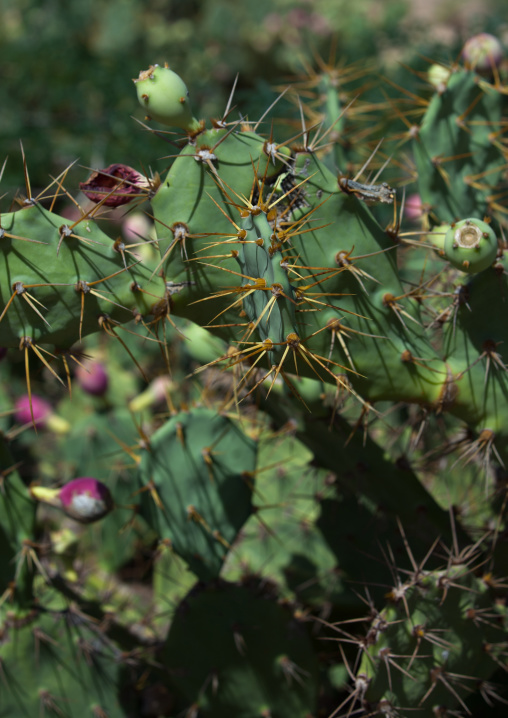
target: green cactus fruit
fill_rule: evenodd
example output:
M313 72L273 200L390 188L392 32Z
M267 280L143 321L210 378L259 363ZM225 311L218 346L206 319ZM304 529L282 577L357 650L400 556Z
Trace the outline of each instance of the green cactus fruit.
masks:
M477 432L473 443L488 466L491 457L496 456L505 466L508 458L508 445L504 437L508 419L508 406L505 400L505 380L508 361L508 350L506 346L506 325L504 313L501 309L507 288L506 275L508 264L505 257L483 271L470 276L463 275L465 280L455 291L456 306L450 320L444 326L443 345L448 364L456 376L457 402L461 407L460 413Z
M147 70L141 71L138 78L133 80L135 84L139 102L146 111L149 118L166 125L183 129L190 132L200 129L200 123L193 117L188 96L188 90L182 79L166 65L162 67L158 65L153 65Z
M479 219L469 218L455 223L447 230L444 240L443 254L453 266L468 274L475 274L486 269L495 262L498 250L498 244L496 236L489 224Z
M441 257L445 256L444 255L444 248L445 238L448 231L452 226L448 224L446 225L441 225L433 228L429 234L425 235L425 242L433 246ZM420 262L418 260L417 265L419 266Z
M296 290L291 284L288 270L285 265L282 254L278 250L278 236L274 233L265 212L253 213L243 219L241 225L245 234L236 257L239 265L245 294L243 309L252 325L256 325L261 340L267 342L267 346L276 345L268 354L270 364L277 364L286 351L286 339L291 336L297 337L297 325L295 307Z
M151 436L140 463L141 497L140 514L162 540L170 540L175 552L187 562L191 570L204 581L217 576L232 542L252 511L251 497L257 450L257 445L232 420L209 409L197 408L175 415Z
M451 70L443 65L436 63L432 64L427 72L427 77L428 81L435 89L438 93L442 94L446 89L447 84L452 72Z
M317 698L317 661L310 639L303 624L297 619L288 606L281 605L258 586L241 586L222 582L196 587L185 597L176 613L163 649L162 660L169 673L183 711L191 705L202 718L308 718L315 714Z

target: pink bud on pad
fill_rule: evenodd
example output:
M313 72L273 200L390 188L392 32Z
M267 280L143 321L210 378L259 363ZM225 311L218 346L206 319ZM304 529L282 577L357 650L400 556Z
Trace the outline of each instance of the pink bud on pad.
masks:
M423 206L422 201L420 195L415 193L410 195L406 200L405 205L405 214L408 219L413 220L417 220L421 218L423 214Z
M104 366L100 361L89 360L77 367L75 375L82 389L88 394L96 396L102 396L107 392L109 382L108 375Z
M15 417L17 422L21 424L28 424L33 422L39 425L43 425L48 416L52 410L51 405L44 399L32 393L31 400L28 394L18 398L15 405ZM32 418L33 411L33 420Z

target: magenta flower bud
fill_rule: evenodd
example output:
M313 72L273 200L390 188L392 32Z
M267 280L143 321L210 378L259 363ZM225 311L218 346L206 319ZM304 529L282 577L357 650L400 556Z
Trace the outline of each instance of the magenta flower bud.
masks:
M149 183L144 176L129 166L121 164L113 164L104 169L93 172L87 180L79 185L81 190L89 200L95 203L103 202L103 206L116 207L129 203L132 199L146 195L149 187Z
M132 399L129 403L129 410L133 412L143 411L154 405L166 400L173 384L171 378L167 375L162 375L154 379L142 393Z
M114 503L109 490L104 483L96 479L89 477L81 477L70 481L59 490L59 498L63 509L68 516L82 523L90 523L100 519L110 512L114 508Z
M54 413L50 404L46 399L34 394L30 396L27 394L18 398L15 404L15 410L14 414L16 422L23 425L34 424L39 428L47 429L58 434L64 434L68 432L70 427L68 422Z
M462 59L467 66L479 72L492 72L494 67L499 67L503 58L503 48L499 40L493 35L486 33L480 33L468 39L464 45L462 52Z
M81 388L87 393L94 396L103 396L107 391L109 382L109 378L105 368L101 362L94 360L86 360L82 365L78 365L75 371L75 376Z
M422 200L419 194L413 194L406 198L404 209L404 213L406 217L410 220L415 221L419 220L422 216L423 212Z
M44 427L46 426L48 418L52 411L52 408L48 401L37 395L31 394L31 400L28 394L18 398L15 404L15 418L17 422L24 425L34 423L39 426Z

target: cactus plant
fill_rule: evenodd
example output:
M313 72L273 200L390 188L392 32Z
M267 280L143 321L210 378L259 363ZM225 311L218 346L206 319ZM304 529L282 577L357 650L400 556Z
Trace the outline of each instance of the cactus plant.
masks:
M222 118L195 119L196 104L182 79L169 67L152 65L133 82L149 127L177 145L165 174L147 177L121 162L93 172L80 188L93 205L72 222L57 212L56 198L32 197L27 174L25 200L1 215L0 288L1 401L0 448L0 710L20 715L105 716L240 716L258 718L337 716L468 715L482 698L491 712L508 700L497 676L508 669L506 611L507 415L506 266L506 90L497 46L469 43L456 63L434 62L424 77L430 90L409 111L405 102L358 102L336 91L356 74L321 62L311 76L288 87L287 114L297 105L300 130L286 117L280 142L267 117L231 119L231 99ZM123 207L135 217L148 202L148 222L114 239L100 225L107 212ZM412 182L408 212L392 166L403 166L410 151ZM384 162L381 131L395 159Z

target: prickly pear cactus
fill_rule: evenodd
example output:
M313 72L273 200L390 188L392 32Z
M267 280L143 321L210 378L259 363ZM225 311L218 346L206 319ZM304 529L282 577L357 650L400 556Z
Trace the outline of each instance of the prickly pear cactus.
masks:
M298 78L261 119L232 118L232 95L222 118L203 118L184 80L168 67L152 65L133 82L149 128L177 146L163 173L145 177L125 163L97 170L79 186L89 203L72 222L60 210L57 194L32 196L25 161L26 197L0 217L0 714L30 716L317 718L485 715L497 718L507 701L506 542L508 434L507 387L506 142L506 78L498 46L482 37L465 47L459 62L431 64L424 98L408 83L405 99L377 104L356 72L321 61L307 79ZM125 206L126 218L143 208L143 222L121 236L104 221ZM406 183L411 191L411 212L405 213Z
M429 204L435 222L443 223L453 221L468 215L481 218L496 209L495 188L503 178L504 164L503 148L498 139L503 120L503 94L495 86L485 81L476 73L465 68L451 68L444 87L440 87L428 104L422 123L416 129L413 147L418 179L418 188L422 201Z

